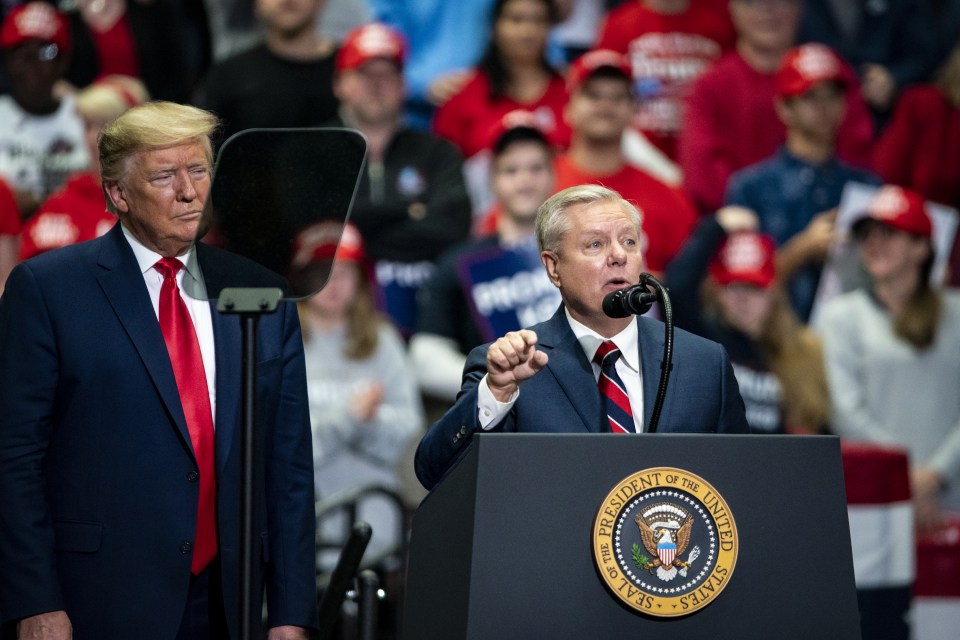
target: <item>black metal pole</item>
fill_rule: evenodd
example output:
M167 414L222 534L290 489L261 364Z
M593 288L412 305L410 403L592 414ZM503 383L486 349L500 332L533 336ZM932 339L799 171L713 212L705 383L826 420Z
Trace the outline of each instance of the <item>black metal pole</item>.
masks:
M367 569L360 572L358 578L358 606L359 612L358 619L359 623L358 640L376 640L378 635L379 581L377 574L371 570Z
M253 313L241 313L242 369L241 406L242 417L241 424L241 485L240 580L240 640L253 640L253 613L252 609L253 567L254 511L253 491L255 474L254 465L254 433L256 386L256 338L259 314Z

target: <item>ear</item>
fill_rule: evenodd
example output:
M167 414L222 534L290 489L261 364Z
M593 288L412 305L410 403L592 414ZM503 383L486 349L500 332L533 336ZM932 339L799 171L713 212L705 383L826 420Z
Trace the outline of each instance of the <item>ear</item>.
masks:
M125 198L123 189L117 181L104 182L103 189L108 201L108 208L119 215L125 214L129 212L129 205Z
M554 251L545 250L540 253L541 260L547 272L549 278L553 285L559 289L561 286L561 280L557 269L559 260L559 256Z

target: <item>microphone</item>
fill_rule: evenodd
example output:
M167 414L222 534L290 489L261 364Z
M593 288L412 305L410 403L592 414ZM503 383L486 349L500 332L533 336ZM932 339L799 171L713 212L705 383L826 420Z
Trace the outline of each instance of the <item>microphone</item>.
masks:
M649 289L645 281L610 293L605 296L602 303L602 308L607 317L618 318L623 318L633 315L641 315L647 312L658 299L657 294Z

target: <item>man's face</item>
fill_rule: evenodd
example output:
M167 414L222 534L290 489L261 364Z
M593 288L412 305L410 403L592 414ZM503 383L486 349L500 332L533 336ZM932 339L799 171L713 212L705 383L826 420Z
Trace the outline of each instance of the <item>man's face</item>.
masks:
M400 115L405 97L405 90L401 69L393 62L386 59L374 59L356 69L339 72L335 81L335 92L341 103L360 124L381 124L395 121Z
M564 111L565 119L574 131L575 135L589 141L600 142L619 141L624 131L631 121L634 110L634 101L630 89L628 80L610 77L593 77L584 82L581 87L573 92Z
M258 18L269 30L275 31L286 36L298 35L307 29L313 29L318 15L326 0L256 0L255 11Z
M52 87L64 74L66 62L66 54L58 49L57 45L35 40L31 40L3 52L5 67L11 84L11 94L22 107L28 111L43 111L52 103Z
M785 52L794 45L802 10L800 0L730 0L730 13L739 39L752 47L762 51L777 52Z
M643 268L643 259L640 246L639 228L617 199L573 205L566 212L568 228L561 241L559 251L543 250L541 257L551 280L559 289L565 304L574 318L592 328L609 321L601 309L604 295L638 282Z
M135 237L148 248L168 257L180 255L194 243L210 187L210 164L203 145L199 141L138 152L129 159L127 172L120 181L106 184L107 192L122 221Z
M814 86L801 95L777 102L777 112L789 131L797 133L807 139L831 145L835 140L837 131L844 117L846 108L844 88L838 84L831 82L823 82Z
M520 224L533 224L538 207L553 193L554 179L551 153L541 144L534 141L519 141L509 145L492 163L492 191L504 214Z

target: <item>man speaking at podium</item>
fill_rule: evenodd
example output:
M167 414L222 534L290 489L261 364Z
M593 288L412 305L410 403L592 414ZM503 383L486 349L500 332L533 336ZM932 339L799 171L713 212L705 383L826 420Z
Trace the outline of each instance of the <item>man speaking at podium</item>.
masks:
M0 304L0 606L5 639L17 627L18 638L192 640L237 637L240 556L241 344L240 317L216 313L204 293L217 297L222 274L251 287L282 287L282 279L248 260L194 241L211 184L213 113L159 101L130 109L104 129L99 140L102 180L111 210L121 222L99 239L50 252L21 264L12 272ZM257 345L257 430L255 446L253 609L259 622L261 592L266 588L272 640L306 638L316 613L313 473L303 349L295 305L281 303L279 310L260 318Z
M638 282L644 265L640 212L617 193L597 185L581 185L562 190L543 203L537 214L536 233L542 261L553 284L561 293L562 305L549 321L509 334L471 351L465 365L461 390L455 405L429 429L417 449L415 463L417 476L426 488L431 490L464 453L473 433L486 431L535 433L642 433L651 416L659 382L664 339L663 323L644 317L610 318L603 310L604 296ZM670 380L657 431L675 433L692 432L748 433L743 404L729 359L720 345L676 329Z

